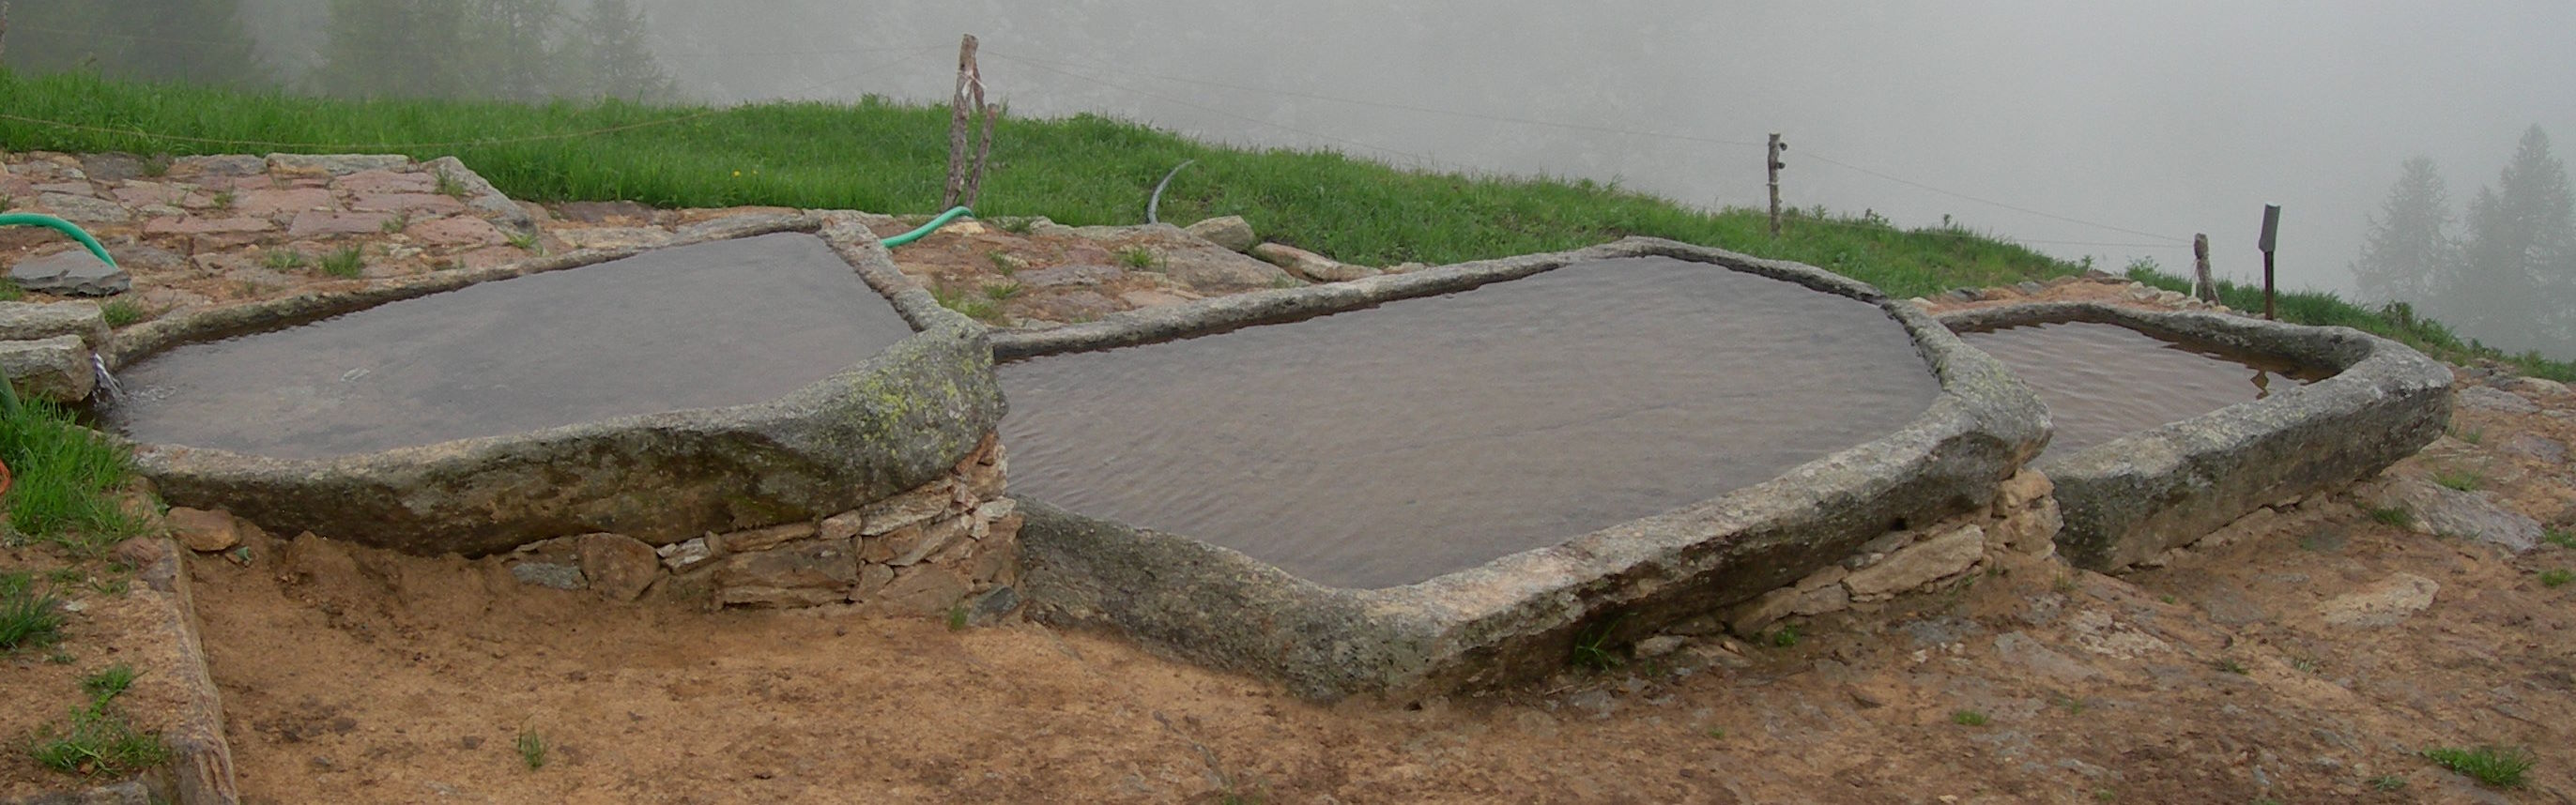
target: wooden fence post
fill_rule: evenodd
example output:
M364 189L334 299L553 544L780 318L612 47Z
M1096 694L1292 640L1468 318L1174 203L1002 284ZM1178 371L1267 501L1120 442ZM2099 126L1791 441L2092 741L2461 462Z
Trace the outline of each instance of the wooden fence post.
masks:
M982 107L982 86L976 63L977 38L970 34L962 36L958 62L958 75L952 103L951 147L947 179L941 205L942 210L959 205L962 198L971 203L968 160L969 130L975 111ZM989 109L987 113L987 135L989 139ZM980 174L980 164L971 172ZM980 184L980 175L974 180Z
M1781 217L1779 172L1785 165L1779 158L1786 148L1779 133L1771 133L1766 148L1766 171L1768 178L1769 204L1769 234L1775 241L1781 235Z
M2218 298L2215 290L2209 258L2209 242L2205 234L2196 234L2194 241L2195 268L2193 293L2194 297L2206 302L2217 302Z

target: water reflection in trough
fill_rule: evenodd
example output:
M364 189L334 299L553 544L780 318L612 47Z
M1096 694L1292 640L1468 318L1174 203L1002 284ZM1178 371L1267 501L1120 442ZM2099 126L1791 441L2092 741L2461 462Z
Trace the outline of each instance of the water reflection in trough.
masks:
M648 413L764 402L813 383L913 333L899 314L820 239L808 233L781 233L651 251L630 258L487 283L369 308L308 325L175 348L119 371L127 395L106 412L108 423L140 442L204 447L278 458L330 457Z
M1003 365L1000 376L1011 408L1002 436L1013 452L1012 490L1081 513L1208 540L1325 585L1365 589L1411 583L1763 482L1798 464L1893 432L1925 411L1939 389L1903 328L1872 304L1705 264L1650 257L1595 261L1446 296L1396 301L1371 309L1123 349L1049 356Z
M2028 325L1961 333L1962 340L2002 361L2029 384L2050 410L2054 434L2043 456L2064 456L2132 433L2187 419L2234 404L2260 399L2290 387L2323 379L2333 374L2274 358L2223 350L2213 346L2169 341L2117 324L2077 321Z

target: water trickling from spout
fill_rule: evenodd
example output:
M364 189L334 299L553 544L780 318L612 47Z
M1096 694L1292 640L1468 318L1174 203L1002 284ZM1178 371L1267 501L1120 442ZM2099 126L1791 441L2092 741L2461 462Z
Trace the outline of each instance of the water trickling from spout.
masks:
M112 404L122 399L125 395L124 390L99 356L92 354L90 363L94 373L95 387L94 395L101 404Z

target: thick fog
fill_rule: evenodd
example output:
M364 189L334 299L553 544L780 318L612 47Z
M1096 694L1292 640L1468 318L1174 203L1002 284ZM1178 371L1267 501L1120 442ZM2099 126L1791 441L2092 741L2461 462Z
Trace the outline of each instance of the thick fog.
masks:
M1637 2L1597 4L1503 0L1390 4L1327 0L1238 3L1164 1L1059 3L632 0L649 24L646 40L681 96L723 101L880 95L937 103L950 93L958 34L979 35L989 93L1020 117L1101 111L1228 143L1326 147L1409 167L1591 178L1706 206L1762 204L1761 144L1774 131L1790 143L1783 183L1788 204L1877 213L1909 227L1952 220L2115 270L2140 256L2186 271L2192 234L2211 235L2221 276L2257 280L2256 232L2263 203L2285 205L2279 269L2285 287L2355 291L2350 272L2369 222L2411 156L2433 159L2456 207L2492 183L2529 127L2576 139L2576 4L2561 2L2067 2L1775 3ZM320 62L332 3L321 0L239 0L268 62L286 80Z

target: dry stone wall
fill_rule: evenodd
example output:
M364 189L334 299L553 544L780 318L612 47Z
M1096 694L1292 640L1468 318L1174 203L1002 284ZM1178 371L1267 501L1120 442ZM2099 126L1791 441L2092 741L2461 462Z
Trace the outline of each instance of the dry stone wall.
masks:
M617 602L644 598L716 608L726 606L789 608L849 603L883 614L935 616L972 604L978 616L1012 608L1017 599L1019 514L1014 501L1004 497L1007 470L1002 446L988 433L978 447L938 479L860 508L809 521L705 535L656 547L625 535L598 533L551 539L525 545L504 560L520 582L564 589L588 589Z
M1784 619L1795 616L1814 616L1887 600L1912 592L1942 588L1999 564L2053 563L2061 518L2050 480L2038 470L2024 468L2001 484L1990 507L1922 527L1891 532L1865 545L1849 557L1723 613L1726 628L1741 636L1753 636Z

